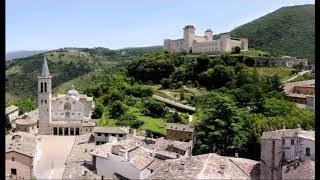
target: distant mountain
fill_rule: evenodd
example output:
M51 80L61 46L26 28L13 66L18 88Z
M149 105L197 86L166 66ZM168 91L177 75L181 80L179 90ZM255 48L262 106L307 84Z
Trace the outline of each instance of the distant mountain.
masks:
M21 51L14 51L6 53L6 61L13 60L11 59L16 59L28 57L34 55L48 51L49 50L23 50Z
M253 21L238 27L231 31L229 35L236 37L247 37L249 40L249 47L273 53L275 55L284 55L295 56L301 58L307 58L312 63L314 63L315 39L315 5L300 5L298 6L283 7L271 13L261 17Z

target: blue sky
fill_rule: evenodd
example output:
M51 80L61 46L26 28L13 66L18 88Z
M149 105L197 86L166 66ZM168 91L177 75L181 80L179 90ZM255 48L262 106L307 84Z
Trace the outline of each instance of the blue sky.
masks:
M204 30L209 28L213 30L214 34L229 31L238 26L274 11L280 7L305 4L314 4L314 0L270 0L266 1L254 0L164 0L49 0L6 0L6 52L21 50L36 50L53 49L65 47L104 47L113 49L117 49L127 47L137 47L157 45L162 45L164 38L174 39L182 37L182 28L189 23L195 26L197 34L202 35Z

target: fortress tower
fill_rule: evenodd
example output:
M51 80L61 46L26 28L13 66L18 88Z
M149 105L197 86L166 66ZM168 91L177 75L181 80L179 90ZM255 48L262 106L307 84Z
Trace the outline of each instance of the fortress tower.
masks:
M44 59L42 69L41 76L38 77L38 118L39 128L38 133L43 135L50 134L50 130L49 125L51 121L51 106L52 88L51 90L52 82L52 78L50 75L46 59L46 57L44 57Z
M183 49L187 52L189 53L191 51L194 39L195 39L195 27L191 25L188 25L183 28L184 34L184 45Z
M210 29L208 29L204 32L206 40L208 41L212 41L213 39L213 31Z

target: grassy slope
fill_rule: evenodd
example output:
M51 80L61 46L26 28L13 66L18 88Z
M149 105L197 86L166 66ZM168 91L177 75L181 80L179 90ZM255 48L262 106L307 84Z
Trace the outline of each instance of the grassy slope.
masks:
M270 52L276 55L285 55L296 56L302 58L306 58L313 62L314 62L314 58L315 30L315 5L303 5L299 6L284 7L279 9L273 12L248 23L238 27L230 32L231 35L237 37L247 37L249 40L249 47L266 51Z

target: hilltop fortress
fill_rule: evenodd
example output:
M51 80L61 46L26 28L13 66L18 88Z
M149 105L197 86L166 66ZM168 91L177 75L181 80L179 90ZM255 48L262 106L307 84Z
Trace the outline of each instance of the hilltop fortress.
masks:
M204 32L204 36L196 36L195 31L195 27L191 25L188 25L183 28L183 39L172 40L168 39L164 39L164 49L168 50L168 51L173 53L178 52L186 51L188 53L198 54L196 53L218 54L228 52L230 52L234 47L239 46L243 50L248 50L248 38L238 38L230 37L230 35L226 34L221 35L219 39L213 41L213 32L209 28Z

